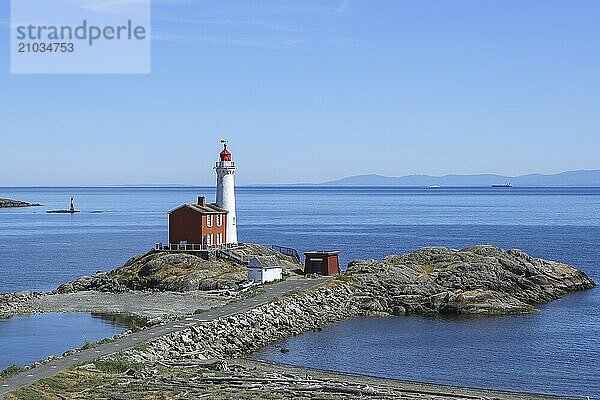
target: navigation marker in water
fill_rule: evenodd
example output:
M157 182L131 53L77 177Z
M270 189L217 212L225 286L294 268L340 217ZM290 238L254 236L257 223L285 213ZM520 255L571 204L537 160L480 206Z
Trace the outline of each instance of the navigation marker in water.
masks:
M47 213L65 213L72 214L79 213L80 211L75 209L74 204L74 198L75 197L71 196L70 201L70 208L67 210L48 210Z

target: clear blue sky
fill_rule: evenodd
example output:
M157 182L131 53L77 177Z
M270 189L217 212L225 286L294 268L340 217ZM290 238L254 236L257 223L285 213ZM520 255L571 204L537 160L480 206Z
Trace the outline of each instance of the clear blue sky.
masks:
M502 0L329 0L300 1L154 0L152 75L9 75L8 0L0 1L0 185L63 185L157 183L214 184L213 166L222 136L228 138L238 167L237 181L244 184L318 182L355 174L376 173L385 175L467 173L487 172L513 174L600 168L600 1Z

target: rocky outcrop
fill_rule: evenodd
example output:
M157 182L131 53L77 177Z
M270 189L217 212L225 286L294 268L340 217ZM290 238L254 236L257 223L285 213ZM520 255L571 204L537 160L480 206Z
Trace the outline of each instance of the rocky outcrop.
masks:
M23 292L0 294L0 318L8 318L13 315L17 314L30 313L36 311L32 309L31 302L42 294L24 291Z
M143 255L134 257L128 261L121 267L109 272L99 272L92 276L84 276L74 281L61 285L55 292L64 293L92 290L118 293L129 290L154 290L182 292L196 290L237 289L239 284L246 281L246 267L241 264L227 260L206 260L195 254L159 252L152 251Z
M116 293L120 293L129 290L128 287L118 281L105 272L98 272L92 276L83 276L73 281L61 285L51 293L54 294L58 294L88 291L94 291Z
M358 290L357 294L372 312L400 314L408 313L419 314L454 313L469 314L503 314L529 312L535 310L535 305L553 300L573 291L592 288L596 285L586 274L566 264L534 258L519 250L505 250L489 245L482 245L459 250L438 247L424 248L412 253L387 257L383 260L360 260L351 262L347 272L348 278Z
M426 248L410 253L386 257L382 260L359 260L351 262L347 271L332 281L332 286L344 288L351 296L338 303L335 290L327 299L317 297L318 305L306 312L314 314L311 321L326 321L344 318L351 315L454 314L504 314L530 312L535 310L536 305L558 298L570 292L595 287L594 282L582 272L562 263L534 258L518 250L507 251L491 246L476 246L459 251L446 248ZM141 289L146 290L183 292L188 290L229 288L234 289L246 279L246 267L242 264L224 259L208 261L194 255L179 253L175 254L150 252L142 256L132 258L123 267L108 273L101 272L60 286L54 293L66 293L98 291L117 293ZM45 294L25 293L0 295L0 317L36 311L33 299ZM311 305L310 292L300 306ZM307 328L302 325L291 327L293 332ZM333 313L319 317L322 310Z
M246 312L190 327L167 335L127 352L127 356L139 362L152 362L168 359L194 358L205 359L236 357L249 353L283 338L314 329L331 322L357 316L380 316L394 314L434 314L438 313L493 314L524 313L535 310L535 305L560 297L569 292L594 287L594 282L583 273L565 264L533 258L518 250L507 251L491 246L476 246L459 251L445 248L428 248L398 256L390 256L382 260L361 260L350 263L348 271L319 288L305 292L289 295Z
M42 206L42 204L32 203L8 199L4 199L0 198L0 208L6 208L23 207Z
M131 258L122 266L110 272L99 272L92 276L84 276L74 281L61 285L54 293L67 293L92 290L117 293L129 290L153 290L183 292L198 290L206 291L213 290L238 290L247 282L247 269L246 264L218 252L211 254L208 260L196 253L176 253L151 251L145 254ZM234 250L243 257L248 258L253 255L267 255L277 257L284 269L290 271L301 267L292 258L276 251L260 245L252 244L243 244Z

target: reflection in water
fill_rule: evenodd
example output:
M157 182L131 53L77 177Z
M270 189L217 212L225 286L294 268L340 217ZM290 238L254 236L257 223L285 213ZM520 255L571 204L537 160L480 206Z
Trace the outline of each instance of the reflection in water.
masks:
M140 317L125 313L91 313L92 318L100 319L116 327L120 327L132 330L133 331L138 331L142 329L146 324L148 320L145 318Z
M81 347L87 342L93 342L119 334L130 328L138 326L139 321L129 315L115 314L59 313L44 313L14 316L8 319L0 319L0 370L14 364L24 366L52 355L60 355L68 350Z

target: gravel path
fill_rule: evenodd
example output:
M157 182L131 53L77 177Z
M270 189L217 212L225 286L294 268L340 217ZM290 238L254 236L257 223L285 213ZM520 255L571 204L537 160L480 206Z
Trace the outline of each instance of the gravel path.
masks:
M120 293L107 293L90 291L72 293L47 295L34 299L31 303L32 309L38 312L82 312L105 313L124 313L150 319L170 315L183 315L190 314L199 309L204 310L222 306L231 301L232 297L211 295L201 291L194 291L182 293L174 292L154 292L136 291Z

